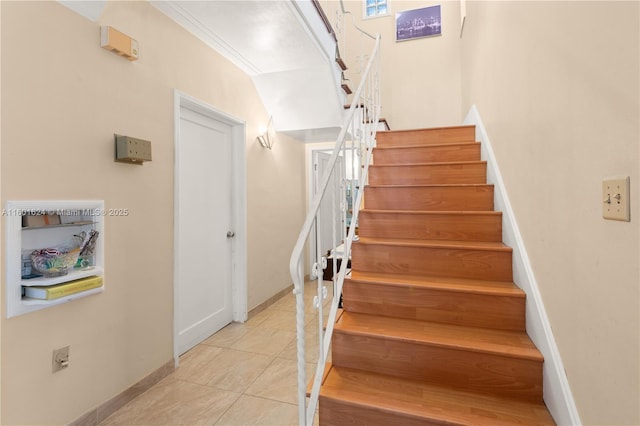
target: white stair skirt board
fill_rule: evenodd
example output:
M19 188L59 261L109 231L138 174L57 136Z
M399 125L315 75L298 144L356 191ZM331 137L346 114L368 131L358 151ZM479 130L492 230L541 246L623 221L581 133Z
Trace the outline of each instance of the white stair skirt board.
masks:
M472 105L465 119L463 124L476 126L476 139L481 142L481 159L487 161L487 179L488 183L494 184L495 210L503 212L503 242L513 248L513 271L514 281L526 294L526 325L527 333L544 356L543 377L544 400L557 425L582 425L560 356L546 312L536 279L532 269L502 177L488 135L476 106Z

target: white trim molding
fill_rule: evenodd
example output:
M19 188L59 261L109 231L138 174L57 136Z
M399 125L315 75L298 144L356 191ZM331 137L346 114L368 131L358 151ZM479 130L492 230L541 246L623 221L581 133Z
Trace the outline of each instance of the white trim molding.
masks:
M156 8L179 24L188 31L201 40L214 50L218 52L237 66L248 75L253 76L263 72L255 65L251 59L246 57L216 33L212 31L210 27L203 23L178 1L155 0L149 3Z
M544 356L543 375L543 384L544 400L557 425L580 425L581 423L558 348L556 344L538 285L520 232L517 223L492 147L491 143L476 106L472 105L463 123L476 126L476 139L481 142L481 151L482 159L487 161L487 182L494 185L495 201L495 209L503 212L503 242L513 248L513 274L515 283L524 290L527 296L526 301L526 325L527 333Z

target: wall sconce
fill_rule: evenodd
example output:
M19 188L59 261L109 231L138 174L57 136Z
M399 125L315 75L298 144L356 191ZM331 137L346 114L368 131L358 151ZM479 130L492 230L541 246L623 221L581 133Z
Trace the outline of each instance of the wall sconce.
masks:
M263 148L271 149L275 143L275 133L273 127L272 117L270 117L268 123L267 128L261 128L260 131L261 134L256 137L258 141Z

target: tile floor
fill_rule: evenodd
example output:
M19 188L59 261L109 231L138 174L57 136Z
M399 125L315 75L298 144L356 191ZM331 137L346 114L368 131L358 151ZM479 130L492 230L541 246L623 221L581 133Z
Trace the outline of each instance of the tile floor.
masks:
M99 426L124 425L273 425L298 425L296 397L297 385L295 315L295 296L289 293L264 310L253 316L244 324L232 323L180 357L180 366L170 375L103 421ZM306 345L307 376L311 377L315 369L318 352L318 322L315 309L311 306L316 282L308 282L305 287L305 305L307 334ZM325 282L331 296L332 282ZM324 312L328 313L329 301L327 297Z

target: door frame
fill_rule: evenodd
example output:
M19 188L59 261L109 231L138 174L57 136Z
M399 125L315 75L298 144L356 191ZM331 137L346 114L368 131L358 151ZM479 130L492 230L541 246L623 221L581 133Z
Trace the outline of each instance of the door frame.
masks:
M313 203L316 191L316 187L319 183L319 171L316 167L318 161L319 153L326 153L330 155L332 154L335 148L335 143L328 143L319 145L309 150L309 164L308 187L308 209ZM309 271L311 271L309 275L310 279L317 279L317 277L313 275L314 267L316 260L316 232L311 232L309 236L308 251ZM343 159L343 165L346 164L346 159Z
M178 258L179 212L178 205L180 169L178 160L179 156L181 108L185 108L231 126L231 154L232 158L231 171L231 225L235 235L232 241L231 256L232 265L231 270L232 302L232 320L236 322L244 322L247 318L247 203L246 163L246 122L219 110L175 88L174 93L174 226L173 287L174 291L173 346L174 361L177 368L179 362L178 355L177 341L178 325L177 321L178 299L178 277L179 263Z
M327 147L320 147L314 148L309 151L309 165L308 192L308 210L313 203L315 195L318 176L318 171L316 168L316 163L318 156L318 152L333 152L336 143L326 143ZM310 271L309 278L313 280L318 279L314 274L314 265L316 262L316 232L312 231L309 236L308 251L308 260L309 264L308 269Z

